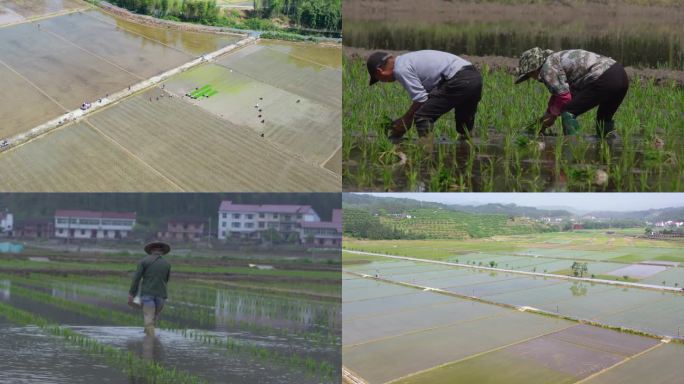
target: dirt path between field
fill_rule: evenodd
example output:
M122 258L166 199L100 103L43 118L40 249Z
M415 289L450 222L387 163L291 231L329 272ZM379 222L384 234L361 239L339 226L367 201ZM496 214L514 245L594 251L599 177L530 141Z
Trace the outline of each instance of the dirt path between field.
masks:
M673 81L678 87L684 87L684 71L669 70L663 69L652 69L648 68L642 69L638 69L631 67L626 67L625 69L629 77L632 81L638 78L648 80L652 80L658 85L663 85ZM509 73L513 74L518 65L518 59L498 56L479 56L459 55L470 61L479 68L485 65L493 69L502 69ZM350 47L343 47L344 55L350 58L365 58L376 50ZM409 51L394 51L390 50L389 52L395 54L401 54Z
M517 274L521 275L560 279L574 281L580 281L592 283L599 283L608 285L621 286L675 293L684 294L684 289L650 284L637 283L600 279L596 279L553 274L547 273L533 272L489 267L458 263L408 257L360 251L345 250L344 252L355 254L382 257L390 259L410 261L421 263L425 263L456 267L461 267L473 269Z

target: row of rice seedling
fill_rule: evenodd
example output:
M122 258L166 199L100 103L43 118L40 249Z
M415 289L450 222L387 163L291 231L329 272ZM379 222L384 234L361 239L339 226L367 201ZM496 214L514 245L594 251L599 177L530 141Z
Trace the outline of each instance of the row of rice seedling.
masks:
M154 383L202 384L206 381L194 375L174 369L168 369L157 363L140 358L133 353L129 352L104 344L70 329L51 322L44 318L16 308L10 305L0 302L0 315L12 322L22 325L35 325L51 335L62 338L68 343L79 347L86 352L102 358L108 363L123 369L132 379L142 379L146 382Z
M479 107L472 140L461 140L455 129L453 115L449 114L437 121L432 139L417 140L415 130L410 130L405 141L396 146L387 139L385 129L388 121L403 114L410 102L399 84L382 84L369 87L367 71L364 60L344 58L343 107L345 115L343 123L343 188L350 190L470 191L543 191L552 190L585 191L675 191L683 189L684 166L678 157L684 152L684 143L680 133L684 127L684 89L673 84L657 85L653 81L635 80L615 118L620 141L613 144L593 138L595 110L579 117L580 133L575 136L562 136L559 121L545 137L530 129L530 123L544 112L549 93L543 85L530 82L514 86L512 76L502 70L481 67L484 84L483 97Z
M321 361L298 355L294 350L290 353L277 352L254 343L236 339L229 336L221 337L202 330L191 330L175 321L161 319L158 323L159 328L181 334L185 336L190 336L194 339L212 345L217 345L235 352L242 351L251 356L256 357L295 368L303 369L310 374L321 375L327 380L331 379L331 372L335 370L335 365L328 361ZM142 316L135 315L80 302L76 302L33 290L13 285L11 289L12 295L23 297L38 302L47 304L73 312L111 322L115 324L127 326L142 326Z
M257 324L251 321L230 318L221 320L221 325L259 335L275 336L296 344L306 343L309 347L329 347L336 348L339 344L339 334L328 327L322 325L302 330L276 327L263 324ZM127 296L128 285L97 284L91 281L82 285L55 281L51 277L30 278L0 274L0 276L34 291L33 287L39 287L52 290L57 289L65 293L77 294L81 297L90 297L107 300L113 308ZM176 297L172 294L173 299L167 302L164 313L165 317L169 317L180 323L189 324L207 330L215 329L217 325L216 292L214 292L214 297L211 302L204 304L199 304L191 297ZM183 291L187 294L196 290L190 289L182 283L174 285L174 291ZM288 318L276 309L270 314L275 318ZM266 310L270 306L263 303L257 307ZM15 289L25 292L21 287L14 285ZM237 307L233 306L232 310L238 311Z

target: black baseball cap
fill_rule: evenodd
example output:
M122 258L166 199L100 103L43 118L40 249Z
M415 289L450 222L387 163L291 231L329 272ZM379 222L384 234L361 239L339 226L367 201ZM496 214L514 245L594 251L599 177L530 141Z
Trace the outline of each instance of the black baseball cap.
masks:
M367 60L367 68L370 76L370 80L369 85L372 85L379 81L375 77L375 73L378 68L384 65L387 61L392 55L390 53L378 51L370 55Z

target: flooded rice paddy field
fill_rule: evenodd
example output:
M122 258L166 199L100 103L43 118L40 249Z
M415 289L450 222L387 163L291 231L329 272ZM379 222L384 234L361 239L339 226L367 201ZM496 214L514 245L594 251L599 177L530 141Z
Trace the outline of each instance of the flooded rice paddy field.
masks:
M79 9L83 9L89 6L86 2L77 0L0 0L0 27L4 25L16 23L29 19L36 18L55 13L73 11Z
M378 275L389 280L440 289L459 295L480 298L491 302L517 306L527 306L537 308L555 314L594 321L612 326L632 328L641 331L669 337L682 337L680 320L684 314L684 294L596 283L571 281L549 277L536 277L511 273L481 270L464 267L442 267L431 270L413 269L430 263L415 262L397 267L392 261L384 262L379 261L359 266L349 266L346 270L372 275Z
M121 90L140 81L185 63L197 56L218 49L240 39L236 36L203 34L175 31L171 32L147 26L134 28L116 18L98 10L83 11L0 28L0 67L11 85L2 91L3 106L0 110L0 118L10 123L4 125L0 131L0 137L8 137L26 131L63 113L76 109L84 102L92 102ZM185 48L185 41L189 42L191 50Z
M609 233L599 230L588 230L569 233L555 233L509 236L500 236L493 239L390 241L360 241L350 240L344 244L350 249L385 254L446 261L475 266L494 266L501 269L573 276L571 267L574 262L588 263L585 277L618 280L635 282L672 287L684 287L684 272L681 242L653 240L635 237L634 233ZM409 265L394 263L388 272L399 274L437 270L433 277L437 278L444 274L437 265L421 265L418 269L409 261ZM382 262L387 260L380 258L375 260ZM455 272L449 271L447 276ZM367 256L359 255L361 259Z
M337 191L341 182L341 135L338 128L341 123L341 51L339 47L269 41L244 48L170 79L159 87L153 87L94 114L78 123L67 125L2 154L0 158L0 169L7 169L6 190L41 191L176 191L195 190L296 191ZM0 28L0 51L17 53L0 55L0 75L7 75L10 85L0 96L0 117L9 123L0 128L0 138L22 133L79 106L82 102L97 100L164 71L235 42L239 37L154 28L118 19L98 10L90 10ZM185 94L208 84L217 92L209 98L191 99ZM250 167L244 167L244 159L250 159Z
M341 310L339 301L309 299L279 294L256 293L244 290L217 288L205 283L177 279L171 287L156 337L145 337L142 332L142 317L140 312L130 309L125 303L128 287L128 278L60 276L33 274L28 276L2 275L0 281L0 320L0 337L25 349L27 356L35 352L27 345L29 334L39 338L53 350L63 350L57 372L64 377L65 382L82 370L84 378L114 369L110 383L136 383L149 382L145 375L130 376L127 366L122 368L129 376L118 374L122 367L108 360L103 361L99 355L102 348L111 347L127 356L129 367L139 361L158 363L161 371L176 371L190 376L198 381L178 379L164 382L248 383L255 382L282 383L332 383L339 374L341 327ZM101 347L92 351L79 349L59 337L55 337L40 319L67 329ZM31 371L30 367L44 358L41 351L37 359L11 365L12 369L2 373L10 382L34 375L35 383L63 381L43 381L41 370ZM34 317L29 321L40 325L40 330L32 326L17 327L5 319L17 319L11 308ZM91 366L82 362L95 359Z
M403 114L411 101L399 84L379 84L369 88L365 63L359 58L345 58L344 70L343 129L343 189L349 190L396 191L676 191L684 188L684 166L680 159L684 149L684 142L680 133L684 126L684 90L673 83L659 87L649 81L633 81L626 98L615 117L619 141L598 140L595 136L595 110L579 117L580 133L575 136L563 136L558 122L544 135L538 135L531 123L544 112L549 92L540 84L529 82L514 86L512 76L502 70L480 68L484 79L483 97L480 103L471 140L463 140L455 130L453 111L438 119L432 136L420 140L414 129L410 129L405 140L397 144L389 142L385 128L386 122Z
M209 83L219 93L211 97L194 100L186 97L186 100L236 125L252 129L256 135L260 135L280 148L296 154L306 161L324 167L341 145L341 119L340 100L341 72L339 63L335 63L333 59L341 56L339 48L318 48L308 45L267 42L243 48L211 64L204 65L178 75L164 83L167 90L181 97Z
M658 373L649 365L639 365L636 361L665 366L655 362L666 355L669 363L684 352L684 347L677 343L666 344L655 338L620 332L595 326L585 325L555 317L522 312L500 306L399 285L346 273L343 277L343 360L345 368L369 383L450 383L455 376L469 382L510 383L574 383L589 378L590 382L605 383L621 382L638 383L640 379ZM395 275L389 277L383 272L412 266L402 260L344 267L349 271L375 274L378 267L384 263L380 278L392 281L403 281ZM424 270L413 277L430 273ZM447 272L457 269L442 267Z

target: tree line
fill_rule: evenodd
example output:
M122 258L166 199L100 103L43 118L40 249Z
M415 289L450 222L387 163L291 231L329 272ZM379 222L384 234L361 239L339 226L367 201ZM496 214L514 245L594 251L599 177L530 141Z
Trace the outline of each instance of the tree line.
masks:
M341 4L341 0L254 0L254 8L261 17L271 18L285 16L297 25L307 28L329 31L341 31L342 25Z

